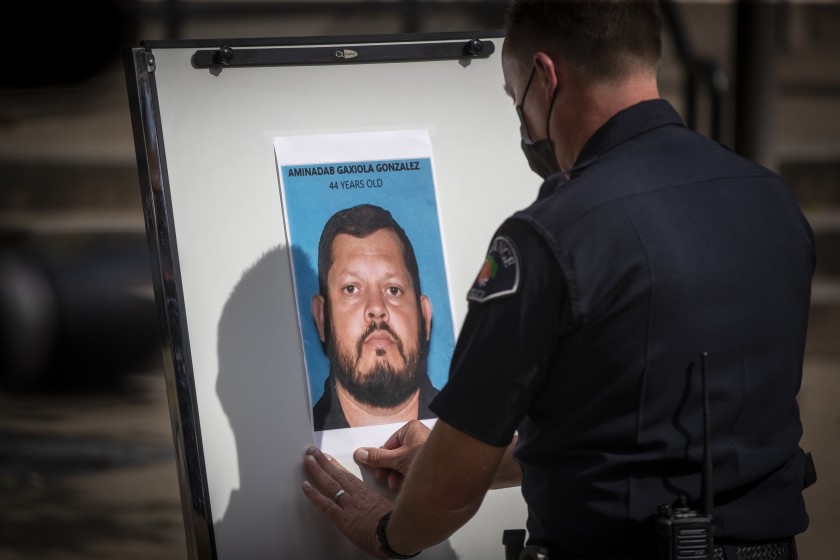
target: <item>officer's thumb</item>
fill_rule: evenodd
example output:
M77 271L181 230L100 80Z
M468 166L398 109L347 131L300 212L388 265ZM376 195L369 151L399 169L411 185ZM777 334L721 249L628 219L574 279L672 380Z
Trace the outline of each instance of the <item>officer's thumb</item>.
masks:
M354 457L357 462L374 467L394 468L394 462L393 453L389 450L376 447L360 447L354 453Z

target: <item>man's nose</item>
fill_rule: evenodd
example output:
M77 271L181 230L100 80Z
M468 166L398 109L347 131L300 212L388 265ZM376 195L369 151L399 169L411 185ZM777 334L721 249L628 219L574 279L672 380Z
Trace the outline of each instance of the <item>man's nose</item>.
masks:
M366 303L366 317L368 320L383 321L387 321L388 317L388 309L383 294L377 291L369 293Z

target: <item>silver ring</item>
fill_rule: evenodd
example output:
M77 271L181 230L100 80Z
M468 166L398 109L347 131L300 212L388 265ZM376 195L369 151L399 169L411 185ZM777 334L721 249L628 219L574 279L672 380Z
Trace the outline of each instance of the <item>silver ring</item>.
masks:
M343 489L339 489L336 493L332 498L332 500L337 506L339 499L347 492Z

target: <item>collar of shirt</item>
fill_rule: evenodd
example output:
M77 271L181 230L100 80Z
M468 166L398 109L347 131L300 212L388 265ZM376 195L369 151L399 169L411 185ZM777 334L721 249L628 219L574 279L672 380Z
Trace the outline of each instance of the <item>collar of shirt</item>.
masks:
M684 121L668 101L661 99L655 99L640 102L619 112L598 129L585 144L572 168L555 174L546 179L540 189L538 200L546 197L594 162L602 155L619 145L637 136L659 127L672 125L685 126Z

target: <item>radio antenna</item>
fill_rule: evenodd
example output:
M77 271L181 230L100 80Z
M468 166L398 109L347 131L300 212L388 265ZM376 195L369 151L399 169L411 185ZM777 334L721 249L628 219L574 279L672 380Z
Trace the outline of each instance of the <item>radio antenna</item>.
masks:
M712 468L712 464L710 444L709 409L709 397L707 385L706 364L706 359L708 352L701 353L701 371L703 406L703 422L704 426L703 447L703 463L701 479L701 488L702 512L711 516L713 507Z

